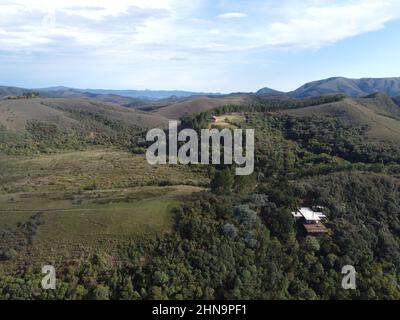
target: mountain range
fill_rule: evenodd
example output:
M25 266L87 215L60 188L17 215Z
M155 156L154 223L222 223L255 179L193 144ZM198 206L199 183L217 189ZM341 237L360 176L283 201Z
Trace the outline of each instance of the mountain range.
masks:
M337 77L308 83L293 91L286 93L268 88L264 88L255 93L209 94L204 93L183 91L118 90L76 89L64 87L54 87L34 90L40 94L40 101L55 99L67 99L71 105L79 107L85 105L87 100L104 105L111 105L115 108L125 108L134 109L142 113L141 125L154 124L154 118L144 120L144 115L155 115L158 122L168 119L178 119L184 116L198 113L219 107L229 105L256 104L268 103L270 99L278 99L288 102L292 100L340 93L350 97L351 103L346 103L346 112L354 105L361 106L363 111L365 106L377 113L393 117L400 118L400 78L375 78L349 79L341 77ZM33 89L0 86L0 99L4 99L21 96ZM344 109L342 102L338 102L332 110L338 110L337 105L340 105L341 113ZM31 103L21 101L11 105L22 105L26 107ZM39 103L39 107L34 110L43 110L43 103ZM13 106L14 111L18 110ZM316 112L319 108L314 108Z
M27 89L15 87L0 86L0 98L21 95L25 92L31 90L38 91L42 97L87 98L126 105L130 104L131 106L142 105L146 102L164 99L198 97L222 97L227 95L219 93L214 93L174 90L119 90L97 89L82 89L70 88L62 86L34 89ZM326 79L320 80L307 83L295 90L288 92L284 92L265 87L255 92L255 95L286 96L293 98L305 98L330 94L341 93L351 97L360 97L369 95L378 92L384 93L398 101L400 100L400 77L386 78L369 78L353 79L341 77L334 77ZM252 93L229 94L236 95L252 94Z
M219 93L213 93L197 92L178 90L121 90L99 89L80 89L57 86L59 87L40 88L36 90L40 92L56 93L68 91L80 94L107 95L115 95L132 98L140 99L155 100L166 99L172 97L179 97L202 96L215 96L222 95Z
M351 97L360 97L369 95L378 92L384 93L391 97L400 97L400 77L386 78L371 78L353 79L341 77L333 77L326 79L320 80L307 83L295 90L290 92L282 92L271 89L267 87L263 88L255 93L259 95L286 95L295 98L302 98L325 95L330 94L341 93Z

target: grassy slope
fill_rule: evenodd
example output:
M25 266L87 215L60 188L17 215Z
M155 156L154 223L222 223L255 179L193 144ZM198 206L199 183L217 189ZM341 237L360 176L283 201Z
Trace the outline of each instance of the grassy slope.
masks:
M14 193L19 192L37 192L79 190L88 189L95 183L97 189L111 189L133 187L145 185L174 184L188 184L207 183L207 179L203 178L202 167L197 167L192 170L189 166L168 166L164 165L152 166L147 163L144 155L134 155L122 151L106 149L94 149L90 150L38 156L33 158L29 157L22 157L0 156L0 166L3 170L0 174L0 192Z
M364 98L356 99L357 102L362 105L378 114L398 119L400 119L400 107L388 96L384 94L380 93L376 93Z
M123 241L146 239L169 232L172 224L172 209L178 206L182 197L201 190L201 188L186 186L176 186L172 187L145 187L125 190L121 192L84 192L69 199L63 198L63 194L58 194L58 198L51 194L7 195L0 196L0 225L1 229L15 230L18 222L22 223L26 221L37 212L42 212L44 224L40 225L34 237L32 245L26 246L20 251L12 261L0 262L0 269L6 270L20 268L24 265L31 267L44 265L50 262L58 264L73 259L82 259L88 254L100 251L112 256L117 252L117 245ZM75 202L78 197L82 203Z
M28 100L22 99L20 100L4 100L0 101L0 124L9 130L18 131L24 130L27 121L34 120L47 121L55 124L62 130L66 130L75 127L81 128L78 121L67 116L61 111L50 108L42 104L42 99L30 99Z
M151 128L164 125L166 123L167 119L159 115L147 113L132 109L126 108L116 104L97 102L86 100L57 99L56 99L49 99L42 102L53 107L61 107L65 110L72 110L78 109L83 111L101 114L111 120L118 120L131 125L146 128Z
M327 115L341 118L346 124L361 125L368 125L370 129L368 132L368 137L373 140L386 141L399 141L400 137L400 121L388 116L389 112L387 108L379 108L379 104L374 104L372 100L364 99L359 100L345 99L344 101L323 105L284 111L286 113L297 116Z
M108 104L86 100L72 99L45 99L38 98L34 99L6 100L0 101L0 122L6 129L18 131L24 129L28 120L37 120L50 122L57 125L59 129L64 130L84 130L84 124L73 118L69 112L65 112L57 108L61 107L65 110L78 110L88 112L97 113L112 120L119 120L131 125L135 125L141 127L154 127L161 126L166 123L166 119L159 115L146 113L126 108L113 104Z
M172 223L171 209L177 206L188 195L202 190L197 184L208 184L201 167L193 169L187 166L150 166L142 155L133 155L122 151L107 149L94 149L90 150L29 157L0 156L0 181L1 185L0 200L0 230L10 230L16 232L18 222L23 223L38 212L43 212L44 224L39 226L32 244L24 247L13 260L0 263L0 269L12 269L52 262L58 263L72 259L81 259L98 250L113 255L117 246L120 241L153 237L169 231ZM15 241L10 238L10 244L2 244L10 247L22 236L19 232Z
M227 105L237 105L252 101L250 97L245 95L231 95L233 96L219 97L202 97L190 98L184 101L180 101L161 108L157 110L157 114L158 114L171 119L178 119L183 116L195 114L222 106Z

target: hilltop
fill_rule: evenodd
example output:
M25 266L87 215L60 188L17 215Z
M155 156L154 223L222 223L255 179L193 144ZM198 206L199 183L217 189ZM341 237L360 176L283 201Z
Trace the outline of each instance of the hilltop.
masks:
M268 87L265 87L261 89L256 92L257 95L282 95L286 93L272 89Z

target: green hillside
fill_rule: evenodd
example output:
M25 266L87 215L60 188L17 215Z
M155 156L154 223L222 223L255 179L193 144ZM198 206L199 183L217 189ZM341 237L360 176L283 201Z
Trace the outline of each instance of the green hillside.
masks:
M165 127L168 119L156 114L151 114L115 105L86 100L66 99L46 99L36 98L32 99L4 100L0 101L0 151L9 154L51 153L60 150L80 150L92 146L118 146L124 149L133 149L141 146L137 143L142 139L147 129L157 127Z
M320 115L333 117L341 119L345 123L351 125L364 126L368 126L367 138L379 141L400 141L400 122L398 119L400 115L400 108L395 105L389 98L380 94L361 99L346 99L342 101L324 105L314 106L292 110L285 110L283 113L299 117L307 117L315 115Z

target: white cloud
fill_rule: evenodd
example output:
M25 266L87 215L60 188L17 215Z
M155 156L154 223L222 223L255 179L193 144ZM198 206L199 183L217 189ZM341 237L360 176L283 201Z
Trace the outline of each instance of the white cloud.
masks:
M217 18L225 19L240 18L244 18L248 16L247 14L239 12L230 12L226 13L217 15Z
M265 45L276 46L281 46L317 47L332 43L354 36L383 28L386 23L392 20L400 18L400 2L394 1L358 0L360 1L348 1L340 5L332 4L328 5L323 0L323 5L313 5L306 7L301 10L291 14L286 21L275 22L268 25L265 31L265 35L256 35L261 42L263 37Z
M277 48L304 49L322 47L347 38L383 28L389 22L400 18L400 0L280 0L239 0L232 2L212 0L78 0L0 0L0 52L23 57L29 51L33 60L39 56L45 61L61 56L72 64L74 59L96 61L103 66L108 63L122 65L121 70L137 69L141 76L134 78L152 81L158 78L171 79L171 74L177 74L173 81L190 86L191 82L197 84L199 80L193 80L195 75L200 79L202 74L213 75L221 81L228 69L246 61L246 57L239 59L242 55L262 50L273 51ZM146 69L152 70L152 75L144 74ZM216 15L216 6L221 14Z
M316 0L300 1L286 0L278 2L270 0L266 1L254 0L247 14L238 11L226 12L218 15L216 21L208 11L208 0L196 0L186 3L176 0L117 0L81 0L75 4L70 0L9 0L0 4L0 46L3 51L21 50L46 50L46 45L52 43L51 50L57 50L57 39L64 39L59 48L65 48L66 38L72 46L92 46L94 51L109 51L107 46L114 45L122 51L134 51L141 56L140 51L149 48L155 56L159 55L156 50L181 56L183 50L188 56L202 51L212 53L220 52L243 51L268 47L320 47L356 35L382 28L388 22L400 17L400 3L396 0L358 0L338 1ZM230 19L238 20L235 24L223 23ZM236 19L249 17L252 19ZM54 18L55 25L51 23Z

